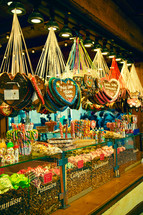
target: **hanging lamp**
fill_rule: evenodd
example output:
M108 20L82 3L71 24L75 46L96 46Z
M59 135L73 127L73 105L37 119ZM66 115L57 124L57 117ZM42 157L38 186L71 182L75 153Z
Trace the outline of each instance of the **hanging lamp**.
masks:
M34 10L30 15L28 18L28 22L32 24L39 24L45 21L44 20L44 19L41 13L36 9L34 9Z
M23 4L20 2L15 2L17 1L13 2L10 4L10 5L8 10L10 14L12 14L16 13L18 15L23 15L27 12L26 11Z

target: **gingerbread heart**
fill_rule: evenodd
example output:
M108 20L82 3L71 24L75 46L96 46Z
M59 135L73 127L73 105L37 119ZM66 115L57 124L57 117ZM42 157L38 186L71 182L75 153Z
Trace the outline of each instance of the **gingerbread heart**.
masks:
M115 79L107 80L106 78L102 78L101 81L102 88L102 92L106 97L108 102L112 102L116 100L118 96L120 88L120 86L119 82Z
M78 87L75 81L69 78L64 79L64 80L57 78L53 80L53 88L55 95L60 101L62 103L65 105L73 105L76 100L78 92Z
M19 105L22 101L24 104L22 105L26 105L26 103L24 101L28 94L28 99L30 94L32 97L33 92L33 88L31 83L29 79L25 76L25 74L18 73L14 76L10 75L6 73L2 73L0 77L0 100L2 100L9 105L13 107L15 107Z

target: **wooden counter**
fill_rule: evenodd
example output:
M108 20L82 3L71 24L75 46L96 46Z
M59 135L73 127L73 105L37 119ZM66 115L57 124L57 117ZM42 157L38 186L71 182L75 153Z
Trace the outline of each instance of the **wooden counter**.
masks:
M80 215L97 214L95 215L101 214L105 211L112 205L124 196L129 192L135 187L143 181L143 164L140 164L129 170L118 178L114 178L109 182L100 187L77 200L71 203L69 207L66 209L60 209L52 214L53 215Z

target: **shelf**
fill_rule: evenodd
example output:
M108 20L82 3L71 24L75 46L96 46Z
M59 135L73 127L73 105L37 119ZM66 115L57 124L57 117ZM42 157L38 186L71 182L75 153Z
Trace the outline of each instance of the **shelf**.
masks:
M50 158L60 159L59 154L55 154L55 155L44 156L38 157L32 157L32 155L26 156L22 156L20 155L19 161L18 163L10 164L3 164L5 165L0 164L0 168L8 167L10 166L17 165L23 163L29 162L31 161L38 160L42 159L42 160ZM106 145L110 142L112 142L112 146L113 144L113 139L108 139L104 142L96 144L95 142L95 144L91 144L84 146L78 147L76 144L75 148L71 149L64 150L63 152L66 153L73 151L82 149L96 146L102 146ZM115 139L118 141L126 140L131 137L135 137L140 136L140 133L135 135L131 134L127 137L119 139ZM80 139L79 140L80 142Z
M12 166L24 163L33 161L38 160L47 160L49 158L55 158L56 159L57 154L53 155L52 155L40 157L32 157L32 155L26 156L20 156L19 161L19 162L11 164L7 164L1 165L1 162L0 164L0 168L3 168ZM56 157L53 157L54 156Z

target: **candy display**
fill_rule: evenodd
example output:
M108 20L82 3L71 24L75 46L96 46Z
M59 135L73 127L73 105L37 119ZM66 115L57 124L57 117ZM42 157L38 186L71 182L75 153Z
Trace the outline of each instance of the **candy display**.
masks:
M14 144L19 146L19 154L24 155L29 155L31 152L31 143L37 139L38 139L38 131L35 129L33 129L33 125L32 123L27 125L21 124L21 122L18 126L18 127L14 124L12 124L12 130L7 131L7 133L6 135L8 140L11 140Z
M58 194L60 193L60 181L59 179L60 175L60 171L58 167L57 168L56 163L49 162L47 162L43 165L38 165L38 166L34 168L28 167L27 169L23 169L18 172L18 174L26 175L30 180L30 184L29 193L30 191L29 205L30 209L29 214L31 215L39 213L40 214L51 214L51 213L59 208L61 204L58 198Z
M105 147L95 149L94 147L93 147L79 151L79 155L71 156L68 157L68 162L66 166L67 170L67 181L68 197L70 198L91 187L95 188L101 185L101 176L102 178L102 184L105 183L111 179L111 170L113 167L113 162L110 161L110 165L109 162L110 158L114 151L112 147L104 146ZM78 154L78 150L77 149L76 154ZM111 160L113 161L112 157ZM79 183L80 180L80 185Z
M55 154L62 153L62 150L57 147L55 147L47 143L41 142L34 142L32 145L32 154L33 158L34 156L36 157L53 155Z
M5 215L20 214L27 213L28 211L28 189L30 181L29 179L22 174L19 174L15 173L10 176L8 174L4 174L0 175L0 214Z

